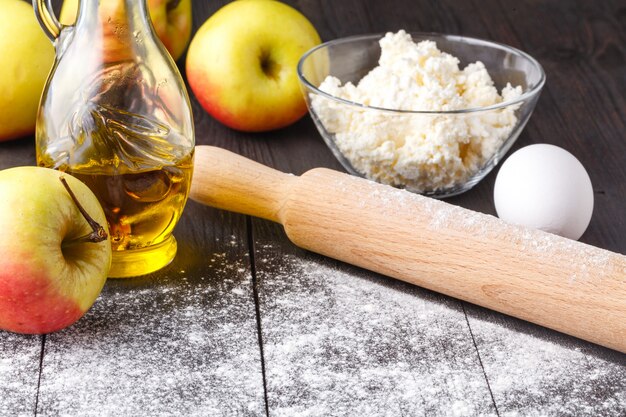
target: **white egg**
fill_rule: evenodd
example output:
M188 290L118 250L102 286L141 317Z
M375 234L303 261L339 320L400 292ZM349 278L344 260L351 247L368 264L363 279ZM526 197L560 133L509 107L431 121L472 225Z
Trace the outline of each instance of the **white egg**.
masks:
M582 164L571 153L557 146L546 144L536 144L522 148L510 156L503 164L496 179L494 193L495 206L499 217L508 222L542 230L575 240L580 238L588 226L593 212L594 198L592 186L589 176Z

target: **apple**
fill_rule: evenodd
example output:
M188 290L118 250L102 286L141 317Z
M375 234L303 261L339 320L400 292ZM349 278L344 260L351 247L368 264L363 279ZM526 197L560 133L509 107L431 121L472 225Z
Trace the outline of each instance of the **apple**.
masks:
M0 329L19 333L38 334L50 333L64 328L76 322L94 303L106 280L111 263L112 255L111 245L107 235L105 215L96 197L86 185L72 176L50 169L39 167L18 167L0 171L0 251Z
M192 13L191 0L148 0L149 11L153 25L157 34L174 59L178 60L185 50L190 40L192 28Z
M203 108L217 120L234 129L251 132L273 130L292 124L303 116L307 111L296 72L297 63L304 53L321 42L318 33L306 17L291 7L275 0L239 0L222 7L203 24L193 38L188 51L186 65L187 78L192 90Z
M0 67L0 141L15 139L33 133L35 129L36 116L40 98L47 76L53 64L55 52L49 40L44 34L35 16L32 6L22 0L0 0L0 55L2 59Z
M147 0L148 8L155 31L161 41L172 56L176 61L183 53L190 39L192 27L192 13L191 0ZM71 25L75 23L78 7L78 0L64 0L60 16L60 22L66 25Z

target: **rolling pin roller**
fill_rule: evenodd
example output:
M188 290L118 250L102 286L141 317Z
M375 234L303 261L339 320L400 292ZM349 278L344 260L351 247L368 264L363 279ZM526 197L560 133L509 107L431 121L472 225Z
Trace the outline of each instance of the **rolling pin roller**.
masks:
M193 200L215 207L264 218L282 224L291 241L302 248L559 331L626 353L626 257L621 255L546 233L508 224L494 217L327 169L313 169L298 177L282 173L220 148L197 146L195 158L195 167L190 196Z

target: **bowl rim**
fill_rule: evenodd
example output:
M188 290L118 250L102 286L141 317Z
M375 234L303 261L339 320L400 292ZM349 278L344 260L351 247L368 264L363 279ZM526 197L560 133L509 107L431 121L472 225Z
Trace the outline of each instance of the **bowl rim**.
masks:
M412 36L442 38L460 42L465 42L469 41L479 45L505 50L520 56L526 59L540 71L540 81L532 88L524 92L518 97L514 99L487 106L453 110L401 110L367 105L338 97L325 92L310 82L303 73L304 62L314 53L321 49L340 44L364 40L382 39L389 32L381 33L350 36L336 39L322 43L305 52L299 60L297 66L297 75L301 83L308 89L331 100L362 109L368 109L399 114L458 114L473 113L501 109L524 101L540 93L546 81L546 74L542 66L537 60L527 53L511 46L501 43L473 37L433 32L406 32Z

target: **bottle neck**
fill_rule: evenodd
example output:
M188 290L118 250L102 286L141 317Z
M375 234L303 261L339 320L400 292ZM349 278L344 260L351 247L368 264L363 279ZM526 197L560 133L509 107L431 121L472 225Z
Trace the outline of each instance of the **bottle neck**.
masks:
M105 62L119 61L128 59L133 53L133 44L151 37L152 27L148 12L146 0L80 0L80 5L76 23L76 31L86 30L90 37L96 44L101 44L104 54L103 58Z
M115 20L121 23L125 22L130 23L134 20L147 20L148 16L147 0L79 0L80 3L77 22L82 18L87 18L90 20L98 20L102 21Z

